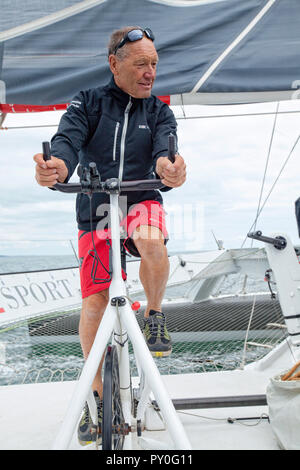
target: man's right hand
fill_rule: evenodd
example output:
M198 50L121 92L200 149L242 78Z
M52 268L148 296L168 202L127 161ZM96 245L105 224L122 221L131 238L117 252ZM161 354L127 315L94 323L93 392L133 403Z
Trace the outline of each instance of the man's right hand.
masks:
M36 174L35 176L38 183L43 186L51 187L58 182L63 183L66 179L68 175L68 170L64 161L51 155L51 160L44 161L43 154L39 153L34 156L33 158L36 163Z

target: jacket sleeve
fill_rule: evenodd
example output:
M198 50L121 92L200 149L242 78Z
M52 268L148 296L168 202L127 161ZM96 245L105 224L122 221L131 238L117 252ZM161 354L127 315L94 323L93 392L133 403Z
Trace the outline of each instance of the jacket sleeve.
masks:
M175 136L176 148L176 152L178 151L177 146L177 125L174 114L167 104L164 104L161 108L156 124L155 131L153 139L153 150L152 154L153 160L153 169L155 173L157 159L162 156L168 156L168 137L171 132ZM163 192L168 191L172 189L171 187L166 187L159 190Z
M62 117L59 124L58 130L51 140L51 155L61 159L66 163L68 170L68 176L65 182L68 182L75 170L79 160L78 154L88 138L89 132L88 119L85 107L84 93L80 92L71 102L66 112Z

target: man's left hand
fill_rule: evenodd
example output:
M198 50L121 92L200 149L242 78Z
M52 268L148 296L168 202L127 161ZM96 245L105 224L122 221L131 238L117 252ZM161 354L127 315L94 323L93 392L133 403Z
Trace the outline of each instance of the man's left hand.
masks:
M183 185L186 179L186 165L183 158L179 154L175 154L175 161L173 164L167 157L163 156L158 158L156 165L156 172L161 179L163 184L166 186L174 188Z

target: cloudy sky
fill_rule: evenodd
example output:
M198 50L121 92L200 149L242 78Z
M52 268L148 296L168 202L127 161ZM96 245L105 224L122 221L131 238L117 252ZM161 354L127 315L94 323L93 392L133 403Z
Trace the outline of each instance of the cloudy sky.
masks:
M296 245L299 241L293 203L300 195L299 172L300 142L293 148L299 135L300 114L300 101L280 102L279 111L299 111L295 113L278 114L273 135L275 114L221 117L226 114L270 113L276 111L277 103L219 107L189 106L172 108L178 120L179 149L187 164L188 177L184 186L164 195L170 234L169 250L207 250L216 248L214 237L223 240L225 248L237 248L251 245L250 239L244 244L245 238L255 219L264 175L266 170L264 189L261 200L262 206L281 171L281 175L274 187L257 222L257 228L268 234L279 232L286 233ZM0 131L0 255L37 253L35 254L72 253L68 240L72 239L76 243L76 226L74 208L75 196L57 193L38 186L35 181L33 155L41 150L41 142L50 139L55 131L55 127L16 129L11 127L57 124L62 113L53 112L33 114L8 115L3 125L11 129ZM200 118L194 116L218 116ZM272 146L269 152L272 135Z

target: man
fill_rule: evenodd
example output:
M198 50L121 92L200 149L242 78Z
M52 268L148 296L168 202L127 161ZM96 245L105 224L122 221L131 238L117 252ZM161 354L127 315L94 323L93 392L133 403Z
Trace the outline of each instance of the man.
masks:
M57 182L68 182L78 163L87 167L90 161L95 161L102 180L116 176L123 180L147 179L153 178L153 171L169 189L181 186L186 178L184 158L177 154L173 165L167 158L168 135L172 132L176 136L176 121L170 108L151 94L156 74L158 59L151 30L138 27L126 27L112 33L108 48L108 57L112 78L108 85L78 93L62 118L57 132L51 142L51 160L44 162L41 154L35 155L37 181L40 185L50 187ZM168 355L171 351L171 343L161 305L169 273L169 264L166 246L167 236L162 205L162 198L158 190L122 193L122 198L127 197L124 218L121 224L127 232L124 246L133 254L141 257L140 278L144 288L148 304L144 316L144 335L152 354ZM89 353L108 301L109 275L109 240L104 213L110 198L104 193L93 196L93 220L92 227L97 254L95 254L91 236L89 214L89 201L87 195L78 195L76 204L79 233L79 249L81 286L83 299L79 330L81 344L85 360ZM79 442L86 443L94 439L87 406L78 430ZM92 385L101 416L102 385L100 372L102 363Z

